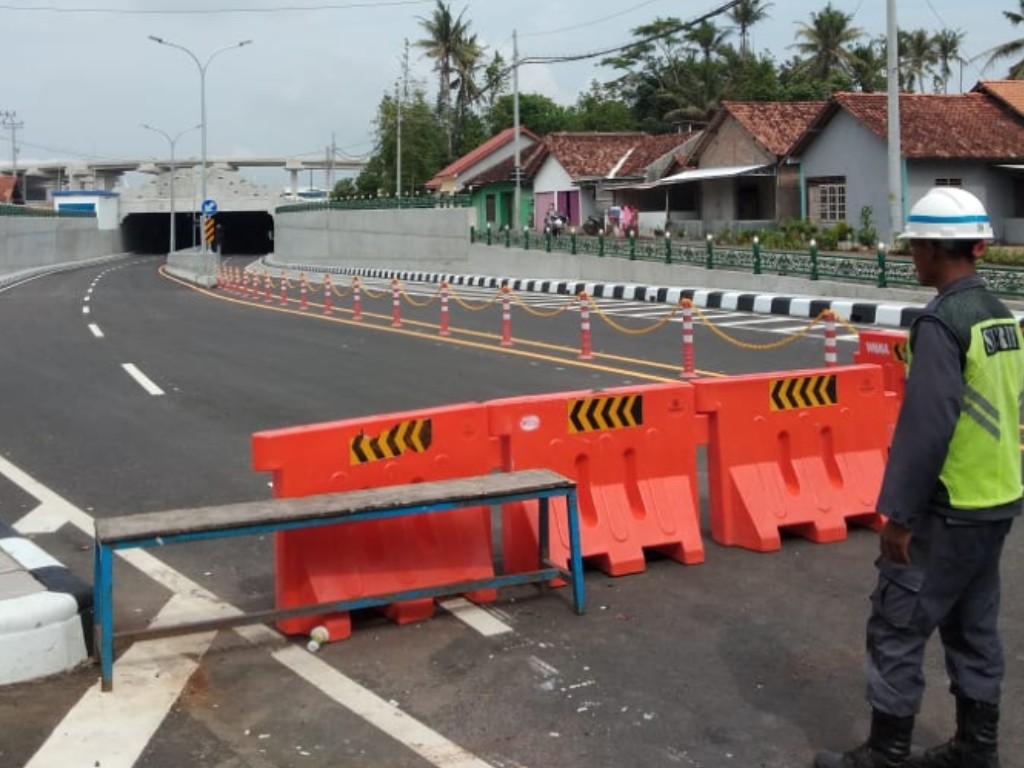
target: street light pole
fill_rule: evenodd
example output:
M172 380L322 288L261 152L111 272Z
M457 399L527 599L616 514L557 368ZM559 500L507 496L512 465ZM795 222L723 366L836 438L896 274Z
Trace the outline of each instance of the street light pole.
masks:
M169 255L176 252L176 221L175 198L176 167L175 156L175 147L178 139L186 133L201 128L201 123L185 129L176 134L173 138L163 130L143 123L141 128L160 134L168 141L170 149L170 222Z
M182 45L168 41L157 36L149 35L149 39L159 44L178 49L184 52L191 58L198 68L200 76L201 106L201 161L202 169L201 176L202 196L204 201L208 199L207 188L207 130L206 107L206 75L207 69L214 58L223 52L251 44L253 40L244 40L217 50L212 53L204 63L188 48ZM209 249L205 239L203 237L201 250L205 253ZM204 213L203 217L204 221L206 217Z

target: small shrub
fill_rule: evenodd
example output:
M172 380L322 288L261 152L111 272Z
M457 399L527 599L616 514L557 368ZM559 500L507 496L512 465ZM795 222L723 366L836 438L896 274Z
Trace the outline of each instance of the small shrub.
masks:
M871 206L866 205L861 208L860 218L861 226L857 231L857 239L860 244L867 248L874 248L878 241L878 235L873 223L873 210Z

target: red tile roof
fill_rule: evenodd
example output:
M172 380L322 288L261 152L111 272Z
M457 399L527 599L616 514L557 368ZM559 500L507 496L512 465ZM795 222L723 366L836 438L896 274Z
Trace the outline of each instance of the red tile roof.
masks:
M949 159L1016 160L1024 158L1024 123L991 97L981 93L950 95L924 94L900 94L901 153L904 157L914 159ZM836 93L827 107L793 148L794 154L798 154L827 123L838 110L844 110L882 141L886 141L888 123L886 94L862 93Z
M0 204L10 204L12 200L16 181L12 176L0 176Z
M487 184L506 182L511 181L512 172L514 168L515 158L511 157L469 179L464 179L463 183L467 186L477 187ZM549 153L548 146L542 141L532 145L521 152L521 161L523 173L523 182L532 183L534 177Z
M429 189L435 189L440 187L444 179L456 176L463 173L495 151L514 140L515 128L509 128L504 130L463 156L457 159L437 173L425 186ZM526 137L534 142L539 142L540 138L524 126L520 126L520 137Z
M749 102L723 101L715 114L694 154L698 155L717 133L719 128L728 117L732 117L760 144L777 157L784 157L808 127L827 105L827 101L789 102Z
M999 101L1018 113L1024 116L1024 81L1014 80L1002 80L1000 81L980 81L972 91L987 94Z
M682 145L689 136L684 134L651 135L639 132L594 132L578 133L559 132L548 134L545 139L551 153L573 180L597 179L643 178L647 167L656 160Z

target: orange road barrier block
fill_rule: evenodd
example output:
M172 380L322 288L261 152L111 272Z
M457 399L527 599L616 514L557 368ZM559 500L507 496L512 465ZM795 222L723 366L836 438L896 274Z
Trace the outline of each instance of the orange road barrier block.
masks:
M898 402L902 402L905 386L908 334L904 332L862 329L859 334L859 346L853 357L855 364L876 364L882 367L885 387L887 391L896 393Z
M584 391L490 401L487 406L490 433L501 438L505 469L549 468L577 481L582 554L612 576L641 572L645 567L644 549L655 549L685 564L704 562L697 492L696 448L706 439L704 418L695 413L695 392L688 383L619 388L598 392ZM502 559L507 572L532 570L538 566L538 518L536 502L522 502L503 513ZM561 514L554 514L555 527L550 532L550 557L553 562L566 563L570 540Z
M780 530L787 530L819 543L845 540L848 521L879 528L882 517L874 512L887 454L894 410L889 406L894 395L885 391L881 369L871 364L694 381L697 411L709 415L708 470L712 537L717 543L760 551L777 551L781 546Z
M489 473L501 465L497 441L488 436L486 408L481 404L460 405L259 432L252 436L253 468L273 473L274 497L299 497L314 494L387 486ZM489 507L474 507L445 513L350 523L340 526L275 533L275 587L277 608L382 594L494 576ZM331 638L343 639L352 633L349 613L282 619L277 626L286 634L306 634L317 625L327 626ZM390 604L381 610L401 624L431 617L434 607L432 598ZM477 601L494 600L496 591L488 590L469 595Z

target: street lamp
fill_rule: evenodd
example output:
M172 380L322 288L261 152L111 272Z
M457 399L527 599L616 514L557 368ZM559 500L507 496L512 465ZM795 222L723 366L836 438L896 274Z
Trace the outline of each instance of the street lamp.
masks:
M251 44L253 40L244 40L214 51L203 63L189 48L153 35L148 35L149 39L159 44L178 49L184 52L191 58L198 68L200 76L201 94L201 160L202 170L201 174L202 196L204 201L208 199L207 192L207 145L206 92L205 80L207 69L214 58L223 52ZM207 252L208 248L205 238L202 239L202 252Z
M186 133L202 128L201 123L185 129L176 134L173 138L163 130L143 123L141 128L160 134L168 141L170 149L170 224L169 255L176 252L175 189L176 173L175 148L178 139Z

